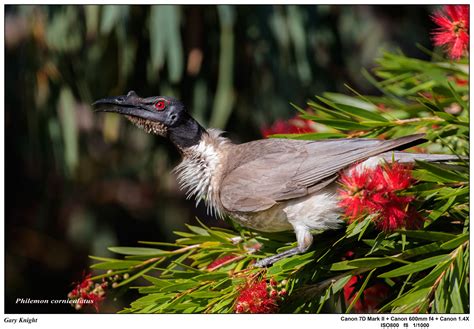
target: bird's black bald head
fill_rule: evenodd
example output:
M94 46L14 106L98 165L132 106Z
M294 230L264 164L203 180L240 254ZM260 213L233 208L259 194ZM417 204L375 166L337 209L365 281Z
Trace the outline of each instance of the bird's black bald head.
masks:
M139 97L134 91L130 91L127 95L101 99L92 104L97 111L113 112L125 115L131 121L139 127L147 131L170 139L179 149L183 149L199 143L205 130L187 113L183 104L178 100L174 98L165 96L156 96L144 98Z

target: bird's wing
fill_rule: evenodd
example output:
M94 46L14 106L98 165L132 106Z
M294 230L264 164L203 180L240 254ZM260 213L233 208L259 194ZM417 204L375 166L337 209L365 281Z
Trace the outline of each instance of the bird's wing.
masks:
M313 141L281 140L272 139L268 140L261 140L238 145L239 149L236 153L237 165L225 175L220 187L220 198L223 205L228 211L247 212L256 212L265 210L282 201L304 196L319 190L337 178L337 173L344 168L352 164L387 151L406 148L422 142L423 135L413 135L391 140L363 139L344 139Z

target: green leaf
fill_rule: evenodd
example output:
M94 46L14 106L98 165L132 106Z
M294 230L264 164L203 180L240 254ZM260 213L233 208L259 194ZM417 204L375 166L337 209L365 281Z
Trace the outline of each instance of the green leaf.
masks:
M428 253L437 252L440 250L440 242L433 242L435 243L426 244L421 246L406 250L402 253L399 255L397 255L398 258L403 259L421 255Z
M191 245L208 242L211 240L213 240L208 236L204 236L194 235L193 233L192 237L188 237L180 239L177 239L176 242L182 244ZM181 231L179 235L181 235L182 232Z
M382 115L372 112L367 111L362 109L350 106L338 104L338 107L344 112L360 118L363 119L373 122L377 122L383 125L384 124L390 124L389 120L382 116Z
M209 233L214 239L224 244L231 244L230 237L226 233L217 231L210 230Z
M437 200L450 199L448 198L466 195L466 198L469 193L469 186L464 186L466 187L458 188L448 188L450 187L442 188L437 190L438 194Z
M200 227L187 224L186 223L186 227L191 231L199 235L204 236L209 236L209 232L207 230Z
M162 293L153 293L139 298L131 303L133 307L142 307L150 305L152 303L157 303L161 301L168 300L170 296L165 295Z
M162 292L173 292L187 290L191 288L193 288L200 284L200 283L196 281L188 280L187 282L179 283L175 284L171 286L165 287L162 290Z
M128 6L122 5L106 5L102 7L101 27L100 29L101 33L107 34L111 32L114 27L122 21L125 21L128 14L129 10Z
M457 93L453 86L453 85L449 80L448 83L449 88L459 105L462 106L463 109L468 109L468 103L461 98L458 92Z
M431 267L435 266L441 262L446 260L451 256L447 255L440 255L421 260L417 262L412 263L408 265L402 266L391 271L389 271L379 275L378 277L383 278L397 277L409 274L418 272Z
M412 171L412 174L413 178L419 181L427 182L446 183L451 183L452 181L448 179L445 179L424 169L417 169Z
M159 288L169 286L173 284L168 280L165 280L161 279L151 276L147 275L143 275L144 280L145 279L151 283L155 286Z
M403 233L408 237L414 238L417 239L433 241L448 241L458 237L454 234L449 233L432 231L416 230L397 230L397 232Z
M377 107L372 104L353 98L349 96L338 94L325 93L325 96L332 99L335 103L335 107L342 112L351 116L355 116L364 119L381 122L389 122L386 118L379 114L374 111L377 111ZM362 105L367 109L364 109L356 105ZM372 110L367 110L368 107Z
M179 6L161 5L159 6L151 6L149 17L149 26L150 54L151 64L149 80L154 80L158 76L158 72L163 66L166 61L167 64L169 81L173 83L179 82L181 78L183 69L183 53L179 29L180 21L180 10Z
M371 126L367 125L364 125L353 121L339 120L319 119L315 122L325 125L341 130L366 130L370 129Z
M469 240L469 233L464 233L466 234L461 234L457 237L451 240L444 243L439 247L444 250L449 250L453 249L457 247L466 241Z
M319 300L319 306L316 312L317 313L319 314L321 311L326 301L330 298L331 294L331 287L328 287L325 292L324 295L321 296Z
M159 249L154 248L136 247L108 247L108 250L115 253L119 254L128 255L147 256L151 256L165 254L169 253L170 252Z
M380 267L385 266L393 262L392 261L392 260L385 258L371 257L367 257L369 258L361 258L348 261L348 266L352 266L356 268L363 268Z
M427 297L431 289L429 288L424 288L422 289L418 289L410 291L404 295L398 298L391 302L391 305L396 306L405 306L405 307L413 305L421 304Z
M461 297L460 292L458 281L454 279L451 286L450 287L451 291L450 295L450 299L452 303L452 307L450 311L450 313L464 313L464 308L463 306L464 304Z
M184 245L182 245L175 243L164 242L152 241L139 241L137 242L141 244L152 245L166 246L173 247L184 247Z
M454 171L449 171L433 164L427 162L421 161L416 161L417 166L426 170L437 177L439 177L444 182L464 182L468 180L468 178L461 174Z
M222 295L222 292L218 291L194 291L196 292L192 292L187 296L194 298L200 298L209 299L219 297Z
M418 281L413 284L414 286L422 288L425 287L431 287L439 277L443 271L445 271L451 262L450 260L445 260L447 261L442 262L435 267L430 273Z
M331 286L332 292L334 294L335 294L345 287L344 286L349 282L349 281L352 277L352 274L348 274L348 275L343 277L338 280Z
M346 311L346 314L350 312L355 304L359 299L368 283L373 273L376 269L373 269L368 275L364 281L364 282L356 295L350 304Z
M327 92L323 95L338 104L348 105L349 106L364 110L373 114L379 110L376 105L368 101L361 99L361 97L354 97L343 94Z
M267 271L267 275L270 276L277 275L284 271L283 270L281 266L273 264Z
M226 272L213 272L211 273L206 273L193 277L193 280L198 281L213 281L220 280L226 278L228 278L228 273Z
M382 267L391 264L393 261L390 259L378 257L370 257L366 258L362 258L334 263L330 266L330 270L333 271L349 270L359 268L367 268Z
M189 310L189 313L193 313L192 310L193 312L196 308L196 307L200 306L200 304L189 301L191 300L187 300L183 302L174 306L173 309L174 310L183 310L183 313L186 313L186 310Z
M212 113L209 122L209 126L219 128L224 128L230 116L235 100L233 81L234 73L234 58L235 38L233 28L235 13L236 9L232 6L225 5L217 6L217 13L221 27L220 34L220 52L219 56L217 84L216 91L214 95L214 99Z
M225 298L215 305L212 310L214 312L220 311L222 309L226 306L233 303L235 299L233 295L232 294L230 298Z
M314 252L310 252L300 255L296 255L291 257L282 259L274 264L280 267L281 267L283 271L285 271L299 268L313 261L314 259Z
M366 216L363 221L357 222L355 221L348 226L346 230L346 237L348 238L358 234L360 234L365 231L372 221L372 216ZM359 236L359 241L361 237L362 236Z
M302 114L307 114L307 110L306 112L304 109L292 102L290 102L290 105L294 108L299 112Z
M79 136L76 117L76 109L77 105L71 90L68 88L62 88L59 97L59 102L57 104L62 131L64 148L64 161L68 174L72 175L77 167L79 159Z
M117 261L105 262L99 263L91 265L90 267L94 269L109 270L114 270L129 269L133 267L142 263L141 261L121 260L115 260Z
M443 199L443 201L436 204L436 208L432 210L432 211L429 216L430 219L434 221L444 214L453 204L456 199L455 195L454 197L450 197L445 203Z
M343 113L337 111L333 109L329 109L323 106L322 105L312 101L310 101L306 104L319 112L326 114L322 116L329 116L332 118L347 120L351 117ZM316 121L321 118L318 112L318 115L304 114L299 116L302 117L300 118Z

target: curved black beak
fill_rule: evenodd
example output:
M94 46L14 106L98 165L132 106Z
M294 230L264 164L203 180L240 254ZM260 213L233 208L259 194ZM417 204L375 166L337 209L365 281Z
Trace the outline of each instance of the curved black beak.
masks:
M155 121L161 121L156 111L149 109L147 102L143 99L138 96L134 91L130 91L127 95L118 96L114 97L109 97L101 99L96 101L92 104L94 111L99 112L111 112L126 115L132 116L145 119Z

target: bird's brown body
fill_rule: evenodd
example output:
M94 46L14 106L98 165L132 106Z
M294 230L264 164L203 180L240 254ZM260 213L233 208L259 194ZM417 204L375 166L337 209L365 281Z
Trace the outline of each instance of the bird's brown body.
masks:
M181 186L187 193L188 197L195 197L197 201L205 200L210 212L221 215L229 215L235 220L244 226L257 230L267 232L275 232L294 229L290 222L292 214L296 214L295 204L308 203L312 208L316 208L319 203L312 200L318 196L332 197L335 191L326 189L321 193L313 192L309 189L305 193L299 192L299 197L291 198L293 202L280 202L266 197L265 202L260 200L262 194L259 190L276 190L281 188L281 184L271 187L276 182L270 178L267 182L264 174L260 175L259 168L253 166L247 174L239 172L243 168L253 161L259 161L263 155L258 153L259 144L266 144L267 148L271 150L268 154L272 158L286 146L282 145L275 147L275 140L264 140L242 144L235 144L226 138L221 136L221 131L209 129L198 145L182 150L183 162L175 169ZM312 229L335 228L339 219L331 215L329 222L323 225L326 221L320 212L319 217L320 226L315 222ZM293 149L304 142L297 142ZM308 214L314 213L317 209L312 209ZM267 172L268 168L262 167L263 171ZM271 166L272 161L268 159Z
M125 114L130 121L149 132L169 138L182 154L183 160L175 169L180 185L189 196L206 203L210 212L219 216L228 215L245 227L266 232L294 230L299 246L258 262L257 266L266 266L282 258L307 250L314 240L310 230L324 230L337 228L341 222L337 196L337 179L342 171L355 164L360 168L377 165L383 160L389 161L412 162L416 160L439 161L453 160L453 156L403 153L398 151L423 142L423 135L413 135L391 140L365 139L341 139L314 141L279 139L258 140L242 144L234 144L217 130L211 129L206 130L187 114L179 101L164 97L141 98L131 91L128 95L100 100L94 104L100 110Z

